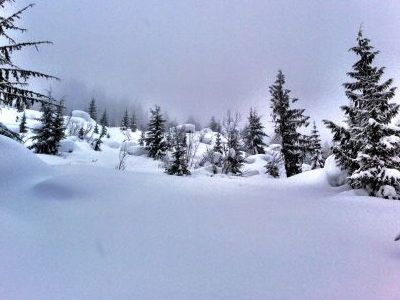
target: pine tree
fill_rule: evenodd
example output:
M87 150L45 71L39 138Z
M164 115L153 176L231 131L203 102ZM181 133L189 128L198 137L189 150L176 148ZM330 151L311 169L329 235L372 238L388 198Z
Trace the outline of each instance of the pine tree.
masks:
M60 101L58 106L55 109L53 125L53 130L54 140L57 145L57 150L61 140L65 138L65 133L66 127L64 123L63 110L64 110L63 101Z
M219 132L220 134L221 130L221 126L219 122L217 122L214 116L212 116L210 122L208 126L213 132Z
M34 6L33 3L27 6L10 15L3 15L6 11L6 5L15 1L13 0L0 0L0 40L4 43L0 47L0 104L12 105L22 111L24 107L29 107L36 102L43 104L58 105L50 100L47 96L25 88L30 78L57 79L58 78L42 73L21 68L13 60L12 55L28 47L37 47L44 44L52 44L48 41L30 42L18 42L12 38L11 33L15 32L19 33L27 31L15 23L21 18L23 13Z
M83 127L82 126L79 130L78 134L78 138L82 140L84 139L85 135Z
M170 175L176 175L180 176L185 175L190 175L187 164L187 160L185 156L186 152L186 134L182 131L174 129L172 135L173 136L172 141L173 148L172 152L173 160L172 164L166 168L166 172Z
M142 128L141 133L139 140L139 145L141 146L145 146L145 138L146 140L145 132L145 128Z
M357 39L357 45L349 50L357 55L359 59L353 66L353 70L346 74L355 81L344 84L347 98L350 100L350 104L342 107L346 118L347 128L339 126L330 121L324 121L333 132L335 145L332 150L341 168L349 172L349 183L354 188L363 188L372 195L388 198L399 198L400 192L400 129L395 126L391 126L391 122L399 112L399 105L389 102L395 95L395 88L390 86L394 80L390 79L380 83L385 67L378 68L372 65L378 53L370 44L370 40L364 37L360 28Z
M20 133L22 134L27 133L26 120L27 120L26 117L25 110L22 116L19 128Z
M215 152L219 152L217 153L223 154L223 149L221 139L221 135L218 131L216 138L216 141L214 145L213 150Z
M92 119L97 122L97 111L96 102L94 98L93 97L89 105L89 114Z
M104 111L101 118L99 123L101 123L99 124L106 127L110 126L109 125L108 119L107 112L105 109Z
M244 137L245 147L249 154L253 155L256 154L264 154L265 152L264 147L267 145L263 142L263 138L267 136L263 131L264 127L261 123L261 116L258 115L256 110L250 109L250 114L248 118L249 123L245 131Z
M42 126L37 133L32 139L34 143L29 148L34 150L36 153L56 155L58 152L59 143L64 136L64 127L62 113L62 105L58 105L57 111L55 113L53 106L49 104L45 103L42 107L42 113L43 113L41 118Z
M96 122L95 127L93 132L96 134L100 133L99 132L98 125Z
M162 116L161 111L159 106L155 106L155 109L150 109L151 115L149 122L145 141L146 145L146 148L149 152L148 156L153 158L158 159L164 156L167 146L164 140L164 125L165 121Z
M122 119L120 128L122 131L126 131L129 127L129 118L127 110L126 110Z
M132 132L136 132L137 128L137 123L136 116L135 112L133 112L131 117L130 120L130 126L129 126Z
M324 161L322 153L322 149L320 137L319 133L317 129L315 121L314 120L313 128L311 132L310 139L310 144L309 149L311 156L310 161L311 159L311 169L315 169L322 168L324 165Z
M102 129L99 137L96 139L95 140L92 145L93 145L93 149L96 151L101 151L101 144L103 143L102 138L106 135L107 131L105 126L102 126Z
M242 175L241 167L243 166L244 159L240 150L240 146L238 125L240 121L240 116L238 112L233 116L228 109L226 117L224 121L224 133L226 141L226 146L224 150L224 156L222 170L223 173L227 174Z
M302 159L304 156L307 140L302 134L297 131L301 126L308 126L308 121L309 117L304 116L304 109L294 109L290 107L291 102L293 103L297 101L297 99L289 100L290 90L284 88L285 81L285 77L282 72L279 70L275 84L270 87L271 100L272 118L275 125L275 133L281 137L282 143L282 151L287 177L289 177L301 173Z

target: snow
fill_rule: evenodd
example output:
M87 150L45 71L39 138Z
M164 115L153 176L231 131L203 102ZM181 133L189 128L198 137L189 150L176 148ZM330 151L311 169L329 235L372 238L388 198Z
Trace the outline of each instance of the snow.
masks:
M368 300L400 298L400 247L394 240L400 229L400 202L368 197L361 191L350 191L330 186L345 181L345 174L337 168L334 158L330 157L323 169L309 171L289 178L273 179L265 174L265 164L279 151L279 147L271 145L266 154L247 157L245 167L252 176L238 177L218 174L211 177L211 166L195 169L192 176L182 177L165 175L158 162L143 156L129 155L126 171L115 171L120 146L128 137L117 128L109 128L111 139L105 139L100 152L93 151L89 143L70 136L65 142L72 142L75 148L72 153L66 152L61 156L35 155L20 144L0 135L0 277L0 299L26 300L63 299L172 299L176 300L197 299L274 299L315 300L358 299ZM129 134L130 149L144 149L135 144L140 136L139 131ZM201 142L200 155L209 146ZM9 123L0 116L0 122Z
M180 131L182 131L186 133L194 133L195 131L195 125L193 124L184 124L176 126L176 129Z
M336 160L333 155L332 155L327 158L325 162L324 169L327 179L331 186L335 187L344 185L346 182L347 177L347 173L345 171L341 170L336 161Z
M28 180L38 180L50 172L48 166L44 163L30 151L19 143L0 134L0 160L1 164L0 173L0 184L1 190L6 189L8 185L14 184Z
M74 110L71 112L71 116L76 118L80 118L86 121L87 122L91 122L92 120L89 114L86 112L79 110Z

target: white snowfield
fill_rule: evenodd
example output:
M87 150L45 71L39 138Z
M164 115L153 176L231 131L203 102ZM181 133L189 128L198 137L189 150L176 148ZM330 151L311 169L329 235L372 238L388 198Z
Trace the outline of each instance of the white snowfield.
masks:
M129 155L127 171L113 170L119 150L102 144L102 152L91 151L89 143L75 141L73 152L62 157L35 155L24 146L0 135L0 300L113 300L118 299L163 300L212 299L225 300L260 299L285 300L400 299L400 244L393 241L400 231L400 202L365 196L362 191L349 191L346 186L331 187L329 181L335 184L341 181L334 176L343 176L331 159L326 169L306 172L288 179L272 179L262 174L250 177L233 177L196 175L183 177L165 175L156 162L144 156ZM248 166L260 167L265 157L259 156L249 160ZM110 133L114 137L122 133L111 128Z

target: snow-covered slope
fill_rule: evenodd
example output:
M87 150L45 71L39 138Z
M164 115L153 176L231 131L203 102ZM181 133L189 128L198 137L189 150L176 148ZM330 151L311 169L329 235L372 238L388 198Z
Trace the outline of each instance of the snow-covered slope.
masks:
M248 156L245 168L247 177L206 176L200 171L189 177L166 176L158 162L144 156L129 155L126 172L114 170L120 148L126 137L118 128L109 128L110 139L106 139L101 152L95 152L88 143L73 137L67 139L62 156L36 156L22 145L0 136L0 299L24 300L103 299L230 299L325 299L360 299L367 300L400 298L400 246L393 241L400 229L400 202L367 197L361 191L349 191L346 186L333 187L343 176L331 160L326 169L306 172L288 179L271 179L262 172L268 158L264 155ZM14 113L3 109L0 121L18 128ZM135 147L140 134L134 132L125 146ZM208 131L207 142L198 146L205 151L214 138ZM28 118L28 126L37 124L37 111L34 118Z
M28 300L59 299L243 299L396 299L400 296L399 269L400 249L392 240L400 227L400 207L398 202L366 197L355 197L329 186L323 170L312 171L289 179L267 180L263 177L241 178L180 177L132 172L125 172L89 166L45 166L21 146L3 138L0 145L3 150L8 142L19 162L22 173L32 166L38 171L8 181L0 190L0 299ZM1 177L12 168L1 168Z

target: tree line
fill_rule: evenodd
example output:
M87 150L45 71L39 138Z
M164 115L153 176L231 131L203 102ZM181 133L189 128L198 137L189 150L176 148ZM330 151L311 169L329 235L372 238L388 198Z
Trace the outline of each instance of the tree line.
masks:
M398 199L400 192L400 128L391 124L399 111L399 105L392 102L396 90L391 79L381 81L386 68L373 65L378 52L363 35L361 28L358 33L356 46L349 49L359 58L347 74L351 81L344 84L348 104L342 106L345 122L345 127L328 120L323 121L333 135L333 145L331 149L339 167L347 172L349 185L354 189L363 188L373 196ZM64 137L63 101L55 101L52 97L29 89L28 84L30 78L59 79L50 75L22 68L14 62L13 55L27 47L35 47L52 43L48 41L29 42L17 42L10 34L14 32L25 32L25 29L15 25L24 12L34 5L29 5L14 13L0 17L0 36L3 43L0 47L0 103L14 107L21 111L35 103L42 104L42 126L33 138L32 149L38 153L56 154L60 140ZM293 106L299 100L291 97L291 92L285 85L285 75L279 70L275 82L269 87L271 114L275 133L281 145L280 157L276 157L277 161L282 160L288 177L302 172L302 165L308 153L312 168L318 168L323 166L321 142L315 123L309 136L300 133L300 128L309 126L310 118L305 115L305 110ZM221 124L213 118L210 124L212 130L218 132L213 148L209 150L207 159L212 163L216 171L240 175L245 152L249 155L262 154L265 150L265 132L256 109L251 109L245 129L239 129L240 115L228 112ZM167 174L185 175L189 174L188 159L190 145L186 133L182 132L175 126L165 131L165 122L160 107L156 106L151 112L151 117L146 129L142 130L140 142L148 151L149 158L162 159L169 150L172 158L166 165ZM93 108L89 107L91 116L96 122L95 130L99 138L92 141L94 150L101 150L101 140L107 133L107 114L105 110L99 122L101 131L97 124L97 116ZM129 116L127 110L122 120L121 129L136 131L137 127L134 113ZM279 175L276 161L270 161L265 168L273 177ZM5 126L0 123L0 134L17 139L19 138ZM21 132L26 132L26 116L22 116L20 127ZM16 0L0 0L0 8L4 11L5 6Z

